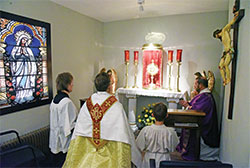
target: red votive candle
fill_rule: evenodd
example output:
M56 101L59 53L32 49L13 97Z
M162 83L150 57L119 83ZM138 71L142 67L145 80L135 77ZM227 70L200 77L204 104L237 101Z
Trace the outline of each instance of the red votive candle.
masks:
M125 51L125 62L129 62L129 50L125 50L124 53Z
M177 62L181 62L182 58L182 49L177 49L177 55L176 60Z
M138 62L138 59L139 51L134 51L134 62Z
M173 61L173 50L168 50L168 62L172 63Z

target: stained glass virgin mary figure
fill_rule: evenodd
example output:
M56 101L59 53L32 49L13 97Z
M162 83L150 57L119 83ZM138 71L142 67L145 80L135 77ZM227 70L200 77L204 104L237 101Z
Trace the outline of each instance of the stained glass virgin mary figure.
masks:
M47 57L46 56L46 48L42 47L44 45L42 35L44 35L43 31L38 27L32 26L18 22L9 22L5 27L6 29L1 31L1 40L4 41L5 47L3 48L4 52L3 57L4 62L6 90L6 95L8 103L13 104L19 104L28 103L36 99L41 99L43 92L43 78L42 74L43 68L43 56Z
M50 103L52 98L51 81L50 44L50 25L46 23L0 11L0 83L0 114L6 114L6 113Z
M32 38L30 34L24 30L21 30L15 33L16 46L12 48L11 55L11 65L10 65L13 78L12 83L16 91L15 102L20 104L24 102L29 101L34 99L33 95L35 86L37 69L36 60L32 51L29 47L30 44L32 40Z

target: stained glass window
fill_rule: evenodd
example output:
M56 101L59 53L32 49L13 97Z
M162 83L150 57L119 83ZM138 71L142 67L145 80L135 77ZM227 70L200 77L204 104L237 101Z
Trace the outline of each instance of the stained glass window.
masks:
M50 50L50 24L19 16L0 11L0 25L1 29L0 34L0 106L1 114L4 114L37 106L49 103L52 99L51 76L51 65L50 61L51 57Z

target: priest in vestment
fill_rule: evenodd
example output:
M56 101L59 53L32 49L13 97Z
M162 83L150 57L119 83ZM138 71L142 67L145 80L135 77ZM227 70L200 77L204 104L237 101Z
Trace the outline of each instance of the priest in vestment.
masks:
M108 74L104 72L97 74L95 81L95 85L97 92L90 96L82 107L79 114L72 138L69 148L66 160L63 167L80 168L126 168L131 167L131 160L137 167L141 167L141 154L136 146L133 133L128 123L126 114L121 103L120 104L114 96L106 92L110 84L110 80Z
M199 94L197 95L189 102L182 100L179 103L183 106L189 109L201 111L205 112L206 114L205 118L202 120L201 129L201 134L200 155L200 159L203 160L218 160L219 153L219 149L220 137L218 129L218 122L215 101L211 92L208 88L208 83L207 79L203 78L199 78L195 80L195 82L194 88L195 88ZM196 153L195 152L195 145L198 143L196 139L196 131L194 130L190 130L190 133L187 145L184 149L184 147L183 143L185 131L184 129L180 138L180 142L178 146L177 145L177 150L182 153L182 158L185 160L197 160L199 159Z

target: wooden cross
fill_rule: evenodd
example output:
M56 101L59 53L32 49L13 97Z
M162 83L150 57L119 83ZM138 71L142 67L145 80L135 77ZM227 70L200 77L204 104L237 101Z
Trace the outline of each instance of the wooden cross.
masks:
M229 104L228 119L232 119L233 115L234 100L235 90L235 86L236 80L235 82L236 76L237 61L238 49L238 39L239 27L239 23L244 16L245 11L244 9L240 9L240 0L235 0L235 4L233 9L233 13L238 12L239 12L238 18L237 19L233 26L233 44L234 54L232 60L231 77L231 84L230 93Z

